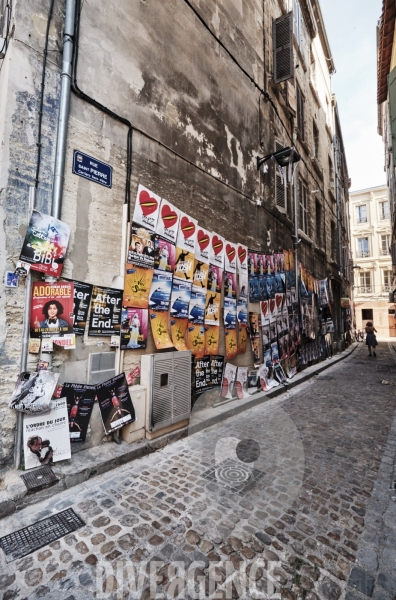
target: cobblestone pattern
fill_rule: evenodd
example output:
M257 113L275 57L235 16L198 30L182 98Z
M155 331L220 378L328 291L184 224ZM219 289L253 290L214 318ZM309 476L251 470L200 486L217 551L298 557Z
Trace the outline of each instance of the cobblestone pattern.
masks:
M87 522L85 527L31 555L7 565L1 552L0 592L3 599L86 600L93 598L129 599L170 598L274 598L290 600L339 600L357 593L351 585L358 577L356 569L368 570L362 560L367 536L378 529L370 511L381 461L394 460L386 445L395 410L395 388L381 383L384 375L376 368L392 360L388 346L382 343L377 361L367 358L365 348L360 348L348 359L290 393L286 399L272 400L210 429L180 441L156 453L124 466L3 520L3 535L71 506ZM242 494L231 493L221 485L201 477L209 468L219 465L219 481L223 462L236 455L236 447L241 439L253 439L259 444L260 454L250 466L264 474L253 487ZM391 564L377 579L375 594L379 585L392 594ZM173 564L195 576L186 589L181 572ZM145 572L157 568L156 586ZM385 525L395 512L384 515ZM381 562L389 560L383 552Z
M369 598L376 600L396 600L396 474L395 465L396 443L396 418L394 416L391 429L383 453L381 464L371 497L368 502L364 528L360 541L356 567L352 570L348 583L348 591L345 600L363 600ZM396 356L390 343L391 359L385 361L379 366L381 375L383 374L391 396L395 394L396 376Z

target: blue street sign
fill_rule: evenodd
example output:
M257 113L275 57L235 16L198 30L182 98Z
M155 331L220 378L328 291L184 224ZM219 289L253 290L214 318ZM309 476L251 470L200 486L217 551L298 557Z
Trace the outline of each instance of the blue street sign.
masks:
M112 187L112 168L111 166L96 159L77 150L74 150L73 157L73 164L72 171L73 173L104 186L110 188Z

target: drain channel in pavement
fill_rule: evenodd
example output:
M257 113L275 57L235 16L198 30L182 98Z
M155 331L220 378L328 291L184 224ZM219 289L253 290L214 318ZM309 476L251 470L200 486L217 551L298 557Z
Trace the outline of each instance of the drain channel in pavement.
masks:
M24 482L29 493L35 492L40 490L46 487L53 485L59 481L55 474L49 466L44 466L29 472L21 475L21 477Z
M64 511L0 538L0 547L4 550L6 561L8 563L25 556L72 532L85 525L79 516L70 508Z

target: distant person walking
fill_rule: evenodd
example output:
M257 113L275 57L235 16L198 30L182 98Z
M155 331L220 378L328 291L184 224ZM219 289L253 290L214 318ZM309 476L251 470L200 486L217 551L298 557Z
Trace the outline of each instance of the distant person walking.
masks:
M372 356L372 350L373 352L373 356L376 357L376 354L375 349L378 344L375 333L378 331L374 328L374 327L372 322L368 321L366 325L365 332L366 330L366 345L368 346L369 356Z

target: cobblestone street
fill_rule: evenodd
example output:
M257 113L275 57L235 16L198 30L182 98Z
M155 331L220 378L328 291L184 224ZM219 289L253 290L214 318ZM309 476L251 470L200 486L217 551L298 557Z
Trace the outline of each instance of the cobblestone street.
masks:
M290 600L365 600L395 600L396 594L396 502L392 502L396 440L396 368L394 352L389 345L381 342L377 358L368 358L366 348L361 345L345 360L279 398L267 402L200 433L190 436L146 457L123 466L2 520L2 536L70 507L84 520L86 526L30 555L7 564L0 550L0 588L3 600L21 599L86 600L97 598L275 598Z

